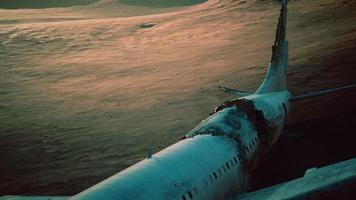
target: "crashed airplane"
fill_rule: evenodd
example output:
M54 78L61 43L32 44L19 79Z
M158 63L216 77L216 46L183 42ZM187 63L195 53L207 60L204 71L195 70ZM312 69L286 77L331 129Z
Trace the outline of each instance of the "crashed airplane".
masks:
M290 111L290 104L295 101L341 90L355 88L356 85L321 91L301 96L292 97L287 88L286 80L288 61L288 42L286 38L287 10L287 0L283 0L273 48L271 61L265 79L255 93L221 87L223 91L240 95L240 97L224 103L216 108L207 119L203 120L200 124L189 132L178 142L107 179L71 197L40 197L6 196L0 197L0 199L52 199L57 200L61 199L80 200L132 200L136 199L159 200L175 199L180 200L215 200L242 199L246 200L257 199L304 199L318 196L336 187L349 187L356 179L356 158L351 160L318 169L308 170L304 177L257 191L247 192L249 177L260 157L267 153L280 136Z

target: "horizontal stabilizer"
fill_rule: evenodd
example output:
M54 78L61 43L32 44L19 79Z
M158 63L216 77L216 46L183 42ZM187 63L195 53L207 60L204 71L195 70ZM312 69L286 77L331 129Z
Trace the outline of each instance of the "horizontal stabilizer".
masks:
M0 200L65 200L69 199L69 197L57 196L12 196L8 195L10 196L0 196Z
M239 97L250 95L253 93L249 93L251 92L236 89L224 87L225 86L219 86L218 88L222 91L229 94L234 95L241 96Z
M350 85L336 88L324 90L307 94L292 97L288 100L291 102L294 102L299 100L303 100L305 99L314 97L331 93L343 90L349 89L356 88L356 84L352 84L354 85Z

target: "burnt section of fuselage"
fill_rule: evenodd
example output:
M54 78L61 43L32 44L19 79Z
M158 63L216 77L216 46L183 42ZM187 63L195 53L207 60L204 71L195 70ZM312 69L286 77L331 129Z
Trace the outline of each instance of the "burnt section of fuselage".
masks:
M239 143L241 143L241 138L244 133L257 132L260 143L261 149L267 149L270 143L272 137L268 130L266 119L262 111L256 108L252 100L247 99L243 98L233 99L234 100L227 101L220 105L216 107L209 117L201 122L199 125L192 130L185 136L186 138L193 137L196 135L209 134L214 136L218 135L222 135L230 137Z
M272 135L269 133L265 117L262 111L257 109L256 108L252 100L241 98L225 102L221 105L215 108L214 112L206 119L202 121L199 125L186 134L184 138L191 138L197 135L226 136L236 141L238 147L241 155L246 164L247 164L249 160L255 160L256 154L249 158L247 155L251 148L251 143L258 143L258 154L265 152L269 148ZM245 166L250 169L255 168L249 166L254 166L253 162ZM257 136L258 142L254 141Z
M223 136L228 137L234 140L239 151L238 157L241 162L242 166L246 169L250 168L251 165L249 161L250 160L248 155L250 142L256 137L257 133L255 127L251 123L248 118L247 114L239 108L235 106L231 106L221 110L211 115L206 119L202 121L199 125L186 134L185 138L190 138L199 135L211 135L212 137L217 136Z
M186 137L189 138L198 135L206 134L214 136L227 136L237 140L240 135L240 132L247 129L255 129L250 123L246 114L237 107L230 107L213 114L206 119L202 121L199 125L186 134Z

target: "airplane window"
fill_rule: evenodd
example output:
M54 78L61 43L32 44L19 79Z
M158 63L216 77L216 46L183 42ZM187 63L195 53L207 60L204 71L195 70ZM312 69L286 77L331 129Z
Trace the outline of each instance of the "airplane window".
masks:
M241 157L242 156L238 155L238 158L241 162Z
M230 160L231 167L232 165L233 167L233 163L234 164L232 160Z
M186 198L183 194L182 196L182 200L186 200Z
M217 180L217 176L215 172L213 172L213 174L216 180Z
M192 193L189 191L188 190L188 194L191 200L193 198Z
M210 181L212 184L213 180L210 174L209 177Z
M223 167L224 172L226 172L226 169L224 164Z
M193 187L193 189L196 195L197 193L198 195L198 189L197 191L196 187Z
M230 169L230 167L227 161L226 165L227 169Z
M237 160L235 156L233 157L235 158L233 158L235 162L236 165L237 161Z
M218 169L220 177L222 174L221 169L219 167Z

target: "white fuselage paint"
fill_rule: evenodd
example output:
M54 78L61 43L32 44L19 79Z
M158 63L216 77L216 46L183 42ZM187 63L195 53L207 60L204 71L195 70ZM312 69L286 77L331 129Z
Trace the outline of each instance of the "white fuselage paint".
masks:
M231 194L236 193L244 179L241 166L239 162L231 164L230 162L239 152L235 141L225 136L198 135L198 136L180 141L156 154L149 159L146 159L81 193L74 198L86 200L109 199L121 200L132 199L148 199L146 200L158 199L190 199L189 191L194 199L218 199L223 196L224 191L230 192ZM230 169L227 169L226 163L228 163ZM213 174L215 172L217 179Z
M255 162L258 154L262 148L259 141L258 134L252 126L246 114L241 112L238 107L234 106L224 109L210 116L194 129L198 134L180 141L153 155L150 159L146 159L128 168L92 187L72 197L73 200L125 200L132 199L165 200L169 199L186 200L193 199L204 200L228 199L246 190L251 163ZM281 132L289 110L288 99L291 95L286 91L252 95L243 98L253 101L256 108L262 111L268 123L268 130L271 131L272 138L270 146L277 140Z
M288 91L283 91L279 92L275 92L262 94L252 95L244 98L253 100L256 109L262 110L264 114L270 134L272 135L272 140L269 147L270 148L278 139L283 130L284 125L287 120L290 109L289 99L291 95Z

